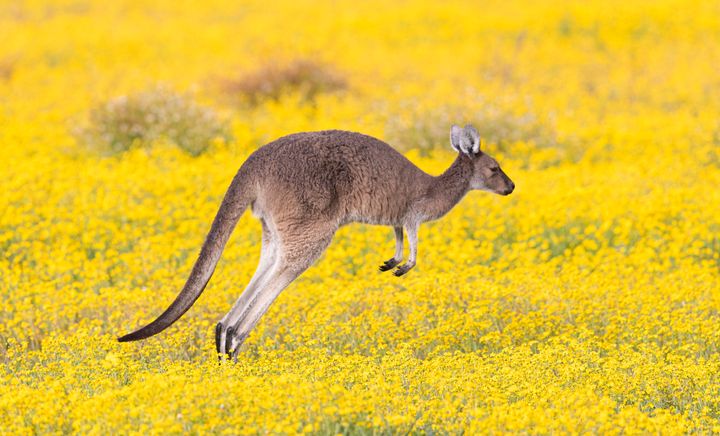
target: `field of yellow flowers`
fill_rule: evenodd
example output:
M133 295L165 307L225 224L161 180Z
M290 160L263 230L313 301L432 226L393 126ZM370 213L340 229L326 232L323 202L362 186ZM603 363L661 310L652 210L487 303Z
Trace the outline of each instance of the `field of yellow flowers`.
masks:
M196 433L380 434L409 433L643 433L720 432L720 5L716 0L464 1L257 1L25 0L0 3L0 407L0 433ZM145 342L120 344L115 338L151 320L167 307L184 283L227 186L240 164L260 145L290 132L336 128L358 131L384 139L427 171L438 175L454 160L447 134L452 123L473 123L486 139L486 147L518 186L509 198L473 191L442 220L421 227L418 266L401 279L376 271L394 250L392 229L355 224L342 228L326 254L280 296L246 342L236 364L217 364L213 328L251 278L259 255L260 225L248 212L241 220L204 295L175 326Z

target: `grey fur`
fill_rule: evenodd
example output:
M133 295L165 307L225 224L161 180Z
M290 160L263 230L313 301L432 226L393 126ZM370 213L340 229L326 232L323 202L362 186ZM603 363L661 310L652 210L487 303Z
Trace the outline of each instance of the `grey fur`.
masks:
M455 151L467 153L467 149L464 148L463 139L464 133L462 128L456 125L452 125L450 134L451 146Z
M480 149L480 136L478 131L471 125L466 125L464 129L465 134L469 141L471 145L471 150L473 154L479 153Z
M382 272L396 267L395 276L402 276L416 264L419 224L442 217L471 189L480 189L506 195L512 192L514 185L492 158L479 150L479 135L471 125L463 129L453 125L450 144L461 153L443 174L435 177L424 172L384 142L363 134L337 130L297 133L280 138L260 148L246 160L231 183L187 283L171 306L151 324L118 339L122 342L146 338L162 331L184 314L200 295L211 276L223 249L240 216L249 205L263 224L263 248L258 269L242 295L216 328L218 353L235 358L242 342L281 291L310 266L325 251L338 227L353 222L394 226L396 238L396 254L381 267ZM407 231L410 250L408 261L402 265L403 228Z
M480 150L480 138L479 133L472 125L466 125L464 129L454 124L451 128L451 145L454 150L470 155L478 154Z

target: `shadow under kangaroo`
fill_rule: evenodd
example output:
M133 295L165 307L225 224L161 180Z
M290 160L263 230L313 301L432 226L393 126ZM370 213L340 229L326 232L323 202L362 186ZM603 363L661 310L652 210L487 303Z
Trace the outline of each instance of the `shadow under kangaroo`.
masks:
M394 269L394 276L402 276L416 265L419 224L442 217L471 190L483 190L503 195L513 192L514 184L494 159L480 150L480 138L476 129L469 125L464 128L451 126L451 145L459 154L450 167L438 177L427 174L387 144L375 138L358 133L334 130L291 134L269 143L255 151L242 165L227 191L187 282L173 303L156 320L134 332L119 338L120 342L140 340L161 332L181 317L200 296L212 275L226 243L243 212L249 206L262 225L262 245L260 259L256 272L237 301L216 327L216 351L235 360L242 343L279 294L324 252L339 227L352 222L392 226L395 232L396 246L394 256L379 267L382 272ZM408 233L409 257L403 265L403 228Z

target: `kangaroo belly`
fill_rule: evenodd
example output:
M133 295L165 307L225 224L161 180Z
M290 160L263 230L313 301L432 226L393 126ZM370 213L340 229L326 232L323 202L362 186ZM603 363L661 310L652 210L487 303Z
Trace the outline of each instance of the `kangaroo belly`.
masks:
M377 216L357 215L349 216L342 224L353 223L360 223L374 225L401 226L403 221L392 219L387 219L387 217Z
M352 198L346 204L345 222L356 222L368 224L397 226L402 225L407 214L407 208L405 202L399 202L395 199L387 195L381 193L369 194L370 193Z

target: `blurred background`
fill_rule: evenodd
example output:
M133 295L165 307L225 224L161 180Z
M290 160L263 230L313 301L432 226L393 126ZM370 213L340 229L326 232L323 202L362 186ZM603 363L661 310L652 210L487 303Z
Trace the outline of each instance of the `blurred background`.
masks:
M6 139L17 144L9 149L28 150L34 143L52 141L58 150L73 148L78 139L96 150L128 148L134 138L176 137L173 131L215 115L230 126L193 127L197 141L183 145L195 154L209 146L210 138L220 137L239 147L255 146L285 133L308 129L345 128L373 134L404 150L446 148L448 123L474 122L489 141L527 165L544 165L564 159L606 159L609 151L643 153L647 142L668 142L668 120L689 140L696 130L718 133L717 119L706 107L718 96L717 2L664 1L550 2L497 1L478 2L289 2L283 3L210 1L198 3L120 1L107 4L80 1L8 2L1 6L0 80ZM159 107L142 109L143 104L163 107L175 92L208 108L184 108L180 121L138 121L144 116L162 118ZM105 106L119 98L131 99L113 110ZM42 134L18 125L43 124ZM542 151L531 159L526 148ZM115 137L97 138L110 130Z

